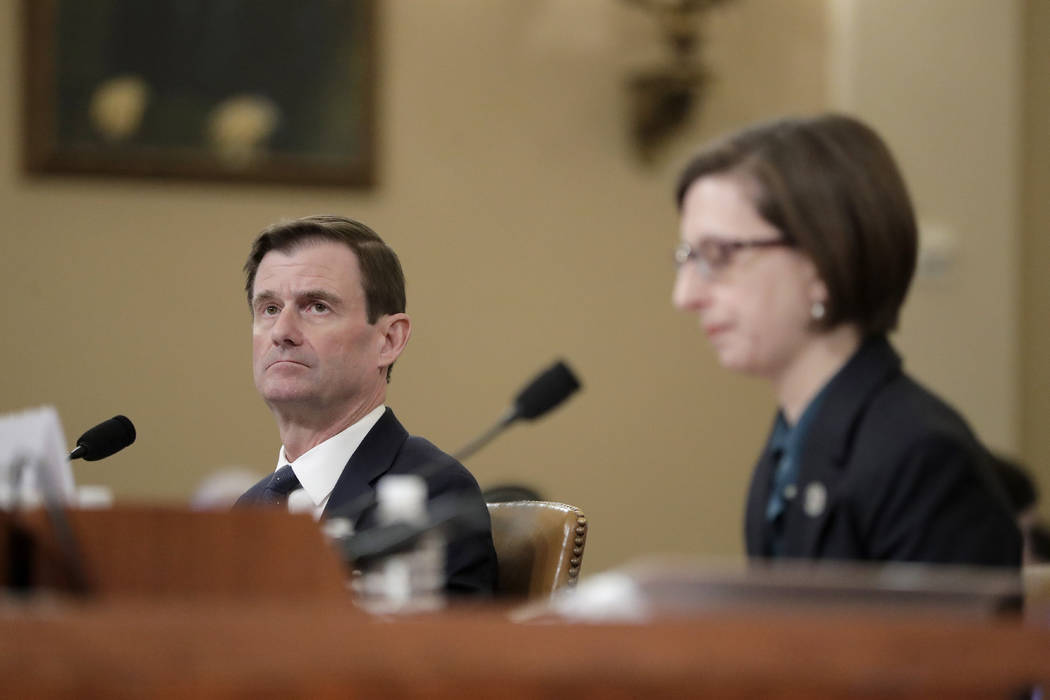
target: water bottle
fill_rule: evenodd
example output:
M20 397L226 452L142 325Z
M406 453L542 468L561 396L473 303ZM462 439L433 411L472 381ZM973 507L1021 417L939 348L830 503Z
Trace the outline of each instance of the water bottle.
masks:
M432 530L421 535L410 549L381 557L363 569L357 585L359 604L368 611L378 614L413 613L439 609L444 606L445 562L445 541L440 531ZM377 520L379 526L403 522L413 525L425 526L427 522L427 487L423 478L415 475L387 475L377 483Z

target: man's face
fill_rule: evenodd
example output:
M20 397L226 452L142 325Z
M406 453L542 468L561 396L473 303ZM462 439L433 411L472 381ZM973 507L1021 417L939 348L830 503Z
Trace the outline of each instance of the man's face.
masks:
M264 256L257 271L252 292L253 328L253 369L256 388L274 411L286 410L322 416L338 413L349 413L382 401L385 394L385 367L390 363L384 354L384 316L371 325L367 322L366 302L356 255L347 246L331 241L309 242L286 253L271 251Z

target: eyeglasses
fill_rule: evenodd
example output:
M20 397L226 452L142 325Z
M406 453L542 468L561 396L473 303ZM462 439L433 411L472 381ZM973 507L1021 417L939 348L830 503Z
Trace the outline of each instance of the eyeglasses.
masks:
M676 266L680 267L688 262L695 262L699 273L705 278L709 278L714 274L726 268L731 262L734 254L741 250L750 248L789 247L793 244L783 239L729 240L714 238L703 238L695 248L688 243L682 242L674 250L673 256Z

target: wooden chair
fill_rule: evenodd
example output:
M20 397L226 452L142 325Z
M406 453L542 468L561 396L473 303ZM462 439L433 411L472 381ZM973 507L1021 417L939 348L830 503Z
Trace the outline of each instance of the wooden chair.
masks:
M548 501L512 501L488 504L499 571L497 594L503 596L529 598L549 597L560 588L575 585L579 574L588 526L583 511L574 506Z

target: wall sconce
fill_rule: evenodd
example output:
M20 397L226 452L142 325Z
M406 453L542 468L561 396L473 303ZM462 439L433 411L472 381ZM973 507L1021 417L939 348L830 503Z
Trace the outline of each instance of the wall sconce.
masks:
M635 73L628 81L628 96L630 104L631 133L640 157L647 162L652 161L658 148L674 130L683 125L695 106L702 100L709 75L696 56L701 42L699 30L699 17L704 11L730 0L627 0L655 16L664 42L670 51L669 59L659 65Z

